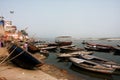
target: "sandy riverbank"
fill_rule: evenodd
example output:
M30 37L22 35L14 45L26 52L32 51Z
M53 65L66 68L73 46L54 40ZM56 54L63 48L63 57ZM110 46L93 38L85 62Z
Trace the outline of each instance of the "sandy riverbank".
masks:
M76 77L75 75L69 74L66 70L60 69L53 65L51 65L45 64L40 67L39 68L35 70L31 70L23 69L19 67L16 66L10 62L5 63L0 65L0 80L83 80L81 77L81 79ZM0 63L8 54L7 49L5 48L0 48ZM40 59L41 58L39 54L35 54L33 55Z

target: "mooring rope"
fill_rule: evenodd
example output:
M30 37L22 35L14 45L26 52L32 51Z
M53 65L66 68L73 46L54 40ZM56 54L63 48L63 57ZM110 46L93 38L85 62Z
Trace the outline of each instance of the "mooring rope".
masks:
M17 55L7 61L8 62L16 58L22 54L23 54L24 50Z
M15 47L15 49L10 53L10 55L7 56L3 61L1 61L0 66L1 64L9 62L10 61L21 55L24 52L24 50L19 53L19 54L10 59L8 59L11 54L15 51L15 49L18 47ZM0 70L0 72L5 70L8 69L7 67L6 69ZM8 59L8 60L7 59ZM7 61L6 60L7 60ZM6 62L5 61L6 61Z
M7 47L8 51L12 46L10 43Z
M0 62L0 65L4 63L9 57L15 50L17 47L15 47L14 51L13 49L11 53Z

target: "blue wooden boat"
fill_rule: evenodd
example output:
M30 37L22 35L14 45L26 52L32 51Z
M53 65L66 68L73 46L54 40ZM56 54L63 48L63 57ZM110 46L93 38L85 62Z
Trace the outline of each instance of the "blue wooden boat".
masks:
M43 64L42 63L42 62L38 60L34 57L27 51L26 51L20 47L14 44L11 44L13 45L9 48L8 49L8 50L10 54L9 58L11 61L12 62L18 66L23 67L21 68L32 69L35 67L38 67Z

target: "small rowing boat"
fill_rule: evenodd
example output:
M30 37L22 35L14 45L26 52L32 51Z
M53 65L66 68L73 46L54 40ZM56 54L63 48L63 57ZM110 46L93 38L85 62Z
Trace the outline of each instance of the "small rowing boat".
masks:
M91 55L83 55L83 54L79 56L80 58L94 62L101 64L108 67L111 67L116 69L120 69L120 65L115 62L102 58Z
M92 71L102 73L108 74L112 74L115 70L114 68L107 66L101 65L101 64L90 61L84 59L76 58L71 57L70 60L73 64L81 68Z

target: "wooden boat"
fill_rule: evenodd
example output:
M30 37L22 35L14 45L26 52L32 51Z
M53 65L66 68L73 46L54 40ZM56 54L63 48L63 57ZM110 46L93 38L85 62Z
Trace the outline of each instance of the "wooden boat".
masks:
M41 48L40 53L47 57L49 56L49 51L43 49L43 51Z
M105 80L112 80L112 78L111 74L107 74L92 72L94 71L89 71L87 70L74 65L73 63L70 67L70 69L83 75L88 75L86 76L92 77L103 80L107 79ZM91 79L90 78L90 80L91 80Z
M119 47L120 47L120 44L116 45Z
M42 63L42 62L38 60L34 57L28 52L18 46L14 44L10 44L12 45L9 49L8 47L9 54L10 52L9 60L15 64L23 68L29 69L33 69L34 67L38 67L43 64Z
M85 44L88 43L84 40L83 39L82 44Z
M55 51L57 47L55 46L52 46L48 47L40 48L40 50L44 50L51 51Z
M105 66L117 69L120 69L120 65L115 62L105 59L91 55L85 55L81 54L79 57L83 59L87 60L101 64Z
M40 49L43 48L48 47L48 45L46 44L35 44L36 47Z
M48 46L48 44L44 41L37 41L33 42L34 46L38 48L43 48Z
M36 47L40 50L46 50L51 51L55 51L57 47L56 44L52 43L51 44L47 43L49 44L46 43L44 44L35 44Z
M58 44L56 43L54 43L50 42L52 43L47 43L48 47L54 46L58 46Z
M60 47L60 53L72 52L79 51L83 51L85 49L75 47L74 45L69 45L71 46L64 46Z
M60 37L56 37L55 42L59 45L57 46L62 46L71 45L72 43L71 36L58 36Z
M90 43L86 43L86 46L84 46L85 49L91 51L96 51L105 52L109 52L115 50L115 48L111 46L107 45L95 44Z
M38 48L32 44L28 44L28 51L32 53L38 52L39 50L39 48Z
M93 54L93 52L88 51L90 52L86 51L76 51L78 52L66 53L61 53L57 54L57 57L61 58L65 57L63 58L76 57L82 54L86 55L91 54Z
M66 42L68 41L64 42L66 41L62 42L55 42L58 43L59 46L63 46L70 45L73 43L71 42Z
M114 54L115 55L120 55L120 49L115 49Z
M101 73L110 74L114 73L115 69L110 67L101 65L97 63L83 59L75 58L71 57L70 60L73 64L84 69L92 71Z

